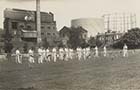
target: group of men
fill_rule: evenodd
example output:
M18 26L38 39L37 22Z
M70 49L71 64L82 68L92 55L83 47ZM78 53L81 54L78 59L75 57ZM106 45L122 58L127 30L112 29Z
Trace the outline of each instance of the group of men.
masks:
M27 56L28 54L28 61L31 63L35 63L35 61L40 64L46 61L46 62L50 62L51 61L56 62L57 60L61 60L66 61L74 59L74 58L80 60L84 59L85 60L91 57L91 56L98 57L99 57L99 51L97 45L94 49L94 50L89 47L85 48L77 47L76 50L75 50L68 48L54 48L50 49L48 48L46 49L42 47L40 48L38 48L37 53L37 60L35 60L35 50L34 52L33 48L29 49ZM22 55L19 50L18 48L15 53L16 57L16 62L18 63L22 63ZM126 44L125 44L123 48L123 57L127 57L128 56L128 52L127 50L128 48ZM107 55L107 49L105 45L103 48L103 56L106 57Z

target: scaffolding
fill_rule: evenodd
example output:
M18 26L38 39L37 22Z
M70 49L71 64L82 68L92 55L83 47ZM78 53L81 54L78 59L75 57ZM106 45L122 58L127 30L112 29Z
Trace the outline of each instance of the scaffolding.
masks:
M122 32L126 32L131 29L134 28L136 28L136 14L132 13L115 13L111 14L105 14L103 15L104 23L104 27L105 31L109 31L109 30L113 31Z

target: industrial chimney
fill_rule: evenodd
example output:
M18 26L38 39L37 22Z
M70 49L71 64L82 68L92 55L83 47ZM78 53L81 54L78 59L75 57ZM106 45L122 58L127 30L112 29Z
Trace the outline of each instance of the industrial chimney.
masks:
M40 0L36 0L36 18L37 32L37 43L40 44L42 40L41 39L41 21L40 8Z

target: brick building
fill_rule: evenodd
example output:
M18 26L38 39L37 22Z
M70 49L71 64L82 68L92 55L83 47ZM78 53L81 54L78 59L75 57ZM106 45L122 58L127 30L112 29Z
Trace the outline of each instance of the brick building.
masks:
M88 31L81 27L77 27L77 28L71 27L70 28L65 26L59 31L59 35L64 46L67 46L69 40L70 40L71 37L73 37L75 34L78 35L78 38L81 39L85 40L87 43L88 37L87 36ZM76 33L77 33L77 34Z
M30 43L30 45L33 44L31 45L36 45L37 41L37 37L36 22L36 11L25 10L17 9L12 9L6 8L4 11L4 27L5 33L11 35L12 37L11 42L12 42L14 46L22 46L24 42L25 43ZM54 17L53 13L49 12L50 13L45 12L41 12L41 37L43 41L46 40L49 44L50 46L54 46L57 41L57 40L59 36L56 26L56 21L54 21Z

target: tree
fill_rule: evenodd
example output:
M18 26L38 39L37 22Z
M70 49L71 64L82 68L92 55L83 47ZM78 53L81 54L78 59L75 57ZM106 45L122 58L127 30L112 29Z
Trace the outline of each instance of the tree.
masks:
M90 47L95 47L96 45L96 41L95 37L90 37L89 41L88 42Z
M47 40L47 38L44 38L43 40L43 44L42 45L44 48L48 48L50 46Z
M118 41L115 41L117 42L113 44L113 47L116 48L123 48L124 44L125 44L130 48L128 49L133 49L140 48L140 29L138 28L134 28L130 30L128 30L128 32L123 35Z
M76 49L78 47L84 47L88 46L88 45L85 40L82 36L83 32L83 29L81 28L71 28L70 35L69 39L68 44L71 48Z

